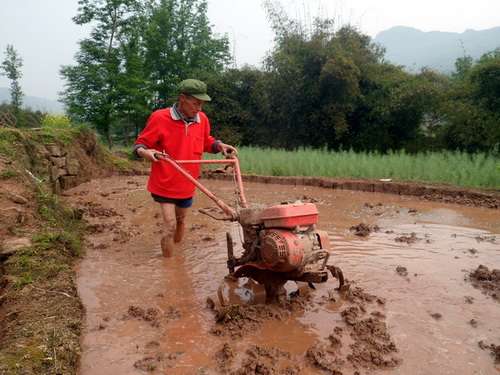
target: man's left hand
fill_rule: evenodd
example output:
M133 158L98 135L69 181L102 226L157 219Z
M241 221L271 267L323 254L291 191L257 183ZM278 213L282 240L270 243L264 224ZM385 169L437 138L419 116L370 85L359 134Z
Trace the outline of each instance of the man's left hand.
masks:
M238 153L236 148L230 145L224 144L225 143L220 143L219 146L219 151L225 156L237 156L237 152Z

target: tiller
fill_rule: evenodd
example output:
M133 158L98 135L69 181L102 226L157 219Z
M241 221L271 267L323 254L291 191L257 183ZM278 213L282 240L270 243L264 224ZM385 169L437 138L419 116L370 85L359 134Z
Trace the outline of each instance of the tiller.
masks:
M314 283L322 283L328 281L328 272L339 281L339 291L344 285L343 273L338 267L328 264L330 245L327 231L315 229L318 221L318 211L315 204L299 202L263 207L249 208L245 198L238 158L233 156L226 159L210 160L174 160L168 157L163 160L168 162L212 200L213 200L226 216L216 216L211 212L202 209L198 211L215 219L236 222L241 225L243 236L242 244L243 252L240 257L235 257L233 240L230 233L226 232L229 278L235 279L249 277L265 287L266 302L275 302L286 281L306 282L314 289ZM236 186L237 203L235 209L227 205L187 172L181 165L190 163L211 164L226 164L226 169L231 166ZM220 303L224 306L225 302L219 289Z

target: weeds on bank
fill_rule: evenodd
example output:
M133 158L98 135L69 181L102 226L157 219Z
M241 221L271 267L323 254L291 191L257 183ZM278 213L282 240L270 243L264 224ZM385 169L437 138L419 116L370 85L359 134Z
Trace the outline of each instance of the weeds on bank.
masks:
M61 204L58 197L39 186L36 193L37 207L37 215L41 223L40 230L32 237L32 246L23 248L7 259L4 265L5 273L11 281L5 293L5 299L16 307L14 315L6 319L5 323L9 328L4 330L5 336L0 339L0 373L45 374L75 374L79 355L79 340L82 311L81 305L77 297L73 279L73 261L81 254L84 226L81 220L81 213L68 208Z
M26 138L24 133L18 129L8 128L0 128L0 154L7 157L11 157L15 156L19 152L18 148L23 146L23 142Z
M0 180L5 180L15 178L19 176L19 173L16 171L12 169L6 169L0 172Z
M76 126L72 124L67 116L61 115L45 115L42 121L41 126L37 134L43 143L55 142L59 142L66 145L71 144L79 134L87 129L83 125L79 126Z
M83 225L80 220L81 216L73 210L61 205L57 196L39 186L36 196L38 214L43 223L41 230L32 237L32 246L25 248L6 261L6 269L10 275L17 279L15 285L19 288L38 280L46 280L57 276L60 271L67 270L72 262L71 258L80 256L82 247Z
M325 149L312 149L306 148L290 151L275 149L251 147L240 147L239 156L243 173L252 174L280 176L309 176L343 178L378 179L387 178L402 181L413 181L451 184L456 186L500 189L500 172L497 168L499 161L498 157L482 153L472 154L446 151L411 154L401 151L387 153L346 151L332 152Z
M119 171L128 171L132 169L133 169L133 164L131 160L117 156L114 155L110 153L109 158L110 161L113 166Z

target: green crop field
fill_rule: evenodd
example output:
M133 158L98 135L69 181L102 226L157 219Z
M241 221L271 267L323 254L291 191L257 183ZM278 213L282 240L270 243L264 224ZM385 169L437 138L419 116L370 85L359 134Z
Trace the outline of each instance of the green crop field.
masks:
M251 147L240 147L239 151L242 173L278 176L311 176L345 178L378 179L388 178L400 181L414 181L449 184L456 186L496 189L500 189L500 159L483 153L471 154L459 152L431 152L415 154L409 154L402 151L385 154L348 151L332 152L325 150L303 149L292 151ZM217 155L210 155L214 159Z

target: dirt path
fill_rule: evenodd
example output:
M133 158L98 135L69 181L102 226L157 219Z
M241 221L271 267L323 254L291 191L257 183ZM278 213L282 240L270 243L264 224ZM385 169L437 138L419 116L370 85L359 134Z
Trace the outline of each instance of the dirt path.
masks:
M320 228L328 231L333 245L333 263L341 267L352 284L351 295L341 296L334 291L335 279L321 285L308 297L283 307L251 312L250 323L242 318L239 324L251 327L233 335L216 325L213 312L206 307L206 297L214 295L225 273L225 231L238 231L229 224L217 222L197 213L196 209L213 205L199 194L189 220L187 239L172 259L160 258L159 242L161 221L158 209L144 189L146 177L114 177L92 181L67 192L67 198L73 205L83 208L89 225L87 253L78 270L78 289L87 313L82 345L81 375L162 373L175 374L257 373L284 374L376 374L389 373L410 375L436 373L445 374L498 374L500 370L485 345L500 343L500 304L494 297L475 288L468 279L470 273L482 264L492 269L500 266L500 223L498 210L429 202L384 194L329 190L315 187L272 185L245 183L249 202L270 204L297 198L314 201L320 210ZM222 181L207 181L207 185L220 196L230 201L232 196L232 184ZM349 229L361 223L367 224L368 232L364 237ZM286 285L291 292L294 285Z

